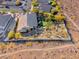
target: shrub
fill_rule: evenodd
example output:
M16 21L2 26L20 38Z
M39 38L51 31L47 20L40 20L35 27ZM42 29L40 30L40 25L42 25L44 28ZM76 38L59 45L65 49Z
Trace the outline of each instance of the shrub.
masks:
M2 9L1 12L3 14L5 14L7 10L6 9Z
M34 8L33 7L32 12L38 12L40 11L36 8Z
M56 6L57 5L56 1L52 1L51 4L52 6Z
M45 28L49 28L52 24L52 21L47 21L49 22L43 21L43 25Z
M77 17L75 16L71 16L71 19L75 19Z
M44 12L43 15L47 17L49 17L51 14L52 13Z
M44 16L45 21L52 21L50 20L54 19L54 15L51 13L45 13L44 11L44 14L45 18Z
M70 28L71 26L71 22L69 21L68 20L66 24L67 28Z
M18 39L21 37L21 32L20 34L19 32L15 34L15 38Z
M61 11L61 7L57 5L56 7L56 11L60 12Z
M58 11L53 9L51 9L51 13L54 15L58 14Z
M57 15L55 15L55 20L58 21L63 21L65 18L65 16L61 14Z
M14 14L16 11L14 10L10 10L10 12Z
M26 46L32 46L32 42L28 42L27 44L26 42Z
M15 32L11 31L9 32L7 37L10 39L14 38L15 36Z

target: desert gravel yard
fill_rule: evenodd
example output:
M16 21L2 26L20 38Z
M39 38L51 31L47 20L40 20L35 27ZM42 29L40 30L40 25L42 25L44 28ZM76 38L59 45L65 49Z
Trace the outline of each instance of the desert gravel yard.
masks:
M6 55L3 57L4 56L0 57L0 59L41 59L39 58L44 59L78 59L79 57L79 49L77 48L79 48L78 44L75 45L71 44L69 45L60 46L57 48L52 49L54 48L49 49L51 48L46 48L49 50L44 49L44 50L37 49L39 50L33 50L33 51L29 49L30 50L26 50L18 53L19 52L16 53L15 51L14 54L10 55L10 53L8 56L8 53L6 57ZM20 50L19 49L19 51L20 51Z
M59 4L63 7L63 11L66 12L66 13L73 21L78 27L79 25L79 15L78 17L79 13L79 10L78 12L79 8L79 0L75 0L77 1L73 0L72 1L70 0L58 0L58 2L62 4ZM68 18L67 21L72 25L67 26L69 27L69 30L70 32L74 42L78 42L79 40L79 31L69 20Z
M24 40L71 40L70 34L69 34L67 29L64 23L60 23L59 25L53 24L51 24L53 25L49 27L51 28L45 30L44 28L42 28L39 30L40 29L35 30L36 34L34 36L33 33L35 31L31 32L32 35L24 37L23 36ZM19 38L18 40L20 40ZM44 30L43 30L43 29L44 29Z

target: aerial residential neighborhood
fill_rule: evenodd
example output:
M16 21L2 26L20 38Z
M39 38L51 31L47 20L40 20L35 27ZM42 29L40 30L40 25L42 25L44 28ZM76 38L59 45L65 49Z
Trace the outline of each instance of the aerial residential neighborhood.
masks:
M61 12L61 8L57 5L55 1L53 3L52 0L19 0L21 1L17 0L18 1L14 0L4 0L6 1L2 1L0 5L0 6L4 6L1 9L1 13L0 17L2 18L0 18L1 23L0 27L5 22L5 25L4 26L8 28L7 31L5 27L4 29L4 32L7 32L3 35L2 33L1 31L1 37L2 35L4 36L1 38L5 38L4 37L9 39L13 39L13 41L15 37L16 39L14 40L19 39L24 39L29 40L30 38L34 40L71 40L70 36L67 30L66 26L64 22L65 22L65 17ZM12 17L10 17L6 16L8 15ZM3 19L2 16L3 16L4 16ZM61 34L58 33L62 32L61 33ZM4 22L3 21L4 19Z
M79 1L77 0L0 0L0 59L79 59L79 19Z

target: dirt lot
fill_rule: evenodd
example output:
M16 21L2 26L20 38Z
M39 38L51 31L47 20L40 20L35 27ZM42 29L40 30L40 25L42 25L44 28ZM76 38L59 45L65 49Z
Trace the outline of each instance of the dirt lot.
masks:
M0 55L0 59L79 59L79 48L78 50L79 46L75 45L75 47L72 43L71 45L66 45L53 48L49 48L45 49L46 48L42 49L35 49L31 48L33 49L19 50L19 52L13 52L9 54L9 53L3 55L2 54ZM77 47L78 47L78 48L77 49ZM1 56L2 55L2 58Z
M79 25L79 10L78 12L79 8L79 0L74 1L76 0L57 0L59 1L62 8L65 13L66 11L66 13L73 21L78 27ZM77 42L79 41L79 30L75 27L74 26L70 21L71 26L69 28L70 33L71 33L72 37L74 40L72 41ZM68 20L69 20L69 19L68 18Z

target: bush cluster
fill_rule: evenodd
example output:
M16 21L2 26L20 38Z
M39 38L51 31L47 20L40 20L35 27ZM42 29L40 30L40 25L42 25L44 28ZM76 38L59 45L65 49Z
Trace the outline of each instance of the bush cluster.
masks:
M10 39L14 38L19 39L21 36L22 35L18 32L16 33L13 31L11 31L9 32L7 37Z

